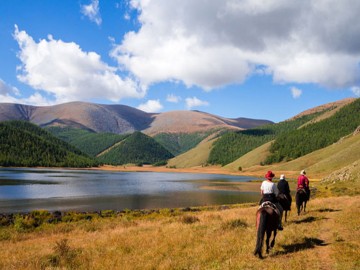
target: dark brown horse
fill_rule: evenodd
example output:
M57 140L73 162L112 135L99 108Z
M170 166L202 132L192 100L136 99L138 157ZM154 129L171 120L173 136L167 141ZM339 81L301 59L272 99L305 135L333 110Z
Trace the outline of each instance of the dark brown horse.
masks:
M277 230L279 223L279 214L275 210L275 209L269 206L264 206L259 208L256 214L256 220L257 236L256 247L254 251L254 256L258 255L260 259L263 258L262 254L262 250L265 233L266 233L266 253L269 253L270 248L274 247ZM273 232L273 238L269 246L270 237Z
M306 211L306 206L308 199L308 195L305 190L306 189L299 189L296 193L296 200L297 212L299 216L301 214L299 213L303 210L305 213Z
M282 194L279 194L277 198L278 200L278 201L282 207L284 212L282 213L285 213L285 222L287 221L287 217L288 211L291 211L291 202L288 197L284 194L280 193Z

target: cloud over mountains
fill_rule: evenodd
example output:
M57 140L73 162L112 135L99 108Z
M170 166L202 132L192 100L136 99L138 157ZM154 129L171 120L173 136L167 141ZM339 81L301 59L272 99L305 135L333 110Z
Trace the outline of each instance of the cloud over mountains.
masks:
M243 82L246 78L259 71L271 74L275 82L296 83L313 83L332 88L350 87L359 84L360 40L360 25L358 21L358 10L360 10L360 2L355 0L338 1L334 0L313 1L309 0L297 0L293 1L279 0L273 1L251 0L236 1L232 0L217 1L201 0L196 1L184 0L171 1L163 0L155 1L131 1L132 7L138 10L141 27L138 31L129 32L114 51L112 55L146 85L167 80L179 80L189 86L196 85L208 90L230 84Z
M225 0L221 1L203 0L156 0L130 0L123 5L135 12L125 14L131 14L138 24L122 36L121 42L110 41L108 54L116 61L117 66L110 65L96 52L83 50L77 43L55 39L50 32L47 39L34 40L26 31L15 26L13 35L19 46L18 57L21 63L18 67L18 80L38 91L28 98L16 97L3 82L0 91L0 95L5 101L44 104L62 103L77 100L90 101L96 99L117 102L125 98L144 98L150 85L162 82L180 82L189 87L195 86L207 91L233 84L242 84L253 75L263 74L270 75L275 83L299 84L304 83L320 85L327 88L352 89L353 93L358 94L360 85L360 25L358 18L360 2L356 0L315 0L268 0ZM101 0L91 0L89 5L79 5L81 13L99 26L105 18L100 15ZM154 99L140 105L148 111L160 111L163 105L160 100ZM209 102L182 97L187 107L206 106ZM173 96L168 98L169 103L177 103L180 99ZM302 93L292 90L293 97L299 97Z

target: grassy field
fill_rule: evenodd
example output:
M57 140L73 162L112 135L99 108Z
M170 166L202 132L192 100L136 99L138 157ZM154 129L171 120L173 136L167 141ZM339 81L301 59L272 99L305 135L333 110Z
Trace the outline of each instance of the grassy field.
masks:
M107 213L111 217L102 218L93 216L92 219L79 216L78 221L49 224L45 223L36 228L20 226L18 222L13 225L0 227L0 269L325 269L360 269L360 196L343 196L339 197L317 198L310 200L306 213L296 216L294 206L284 230L278 233L274 249L262 261L253 255L256 234L255 219L256 205L252 204L183 209L164 209L156 211L129 211L118 214Z

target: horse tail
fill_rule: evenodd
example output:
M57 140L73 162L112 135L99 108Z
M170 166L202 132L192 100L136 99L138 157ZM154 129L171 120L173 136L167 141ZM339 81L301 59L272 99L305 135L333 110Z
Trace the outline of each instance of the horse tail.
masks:
M260 215L258 224L257 229L257 236L256 247L254 251L254 255L256 256L258 254L261 259L262 257L262 252L263 242L265 234L266 229L267 213L264 211L260 211L258 214Z

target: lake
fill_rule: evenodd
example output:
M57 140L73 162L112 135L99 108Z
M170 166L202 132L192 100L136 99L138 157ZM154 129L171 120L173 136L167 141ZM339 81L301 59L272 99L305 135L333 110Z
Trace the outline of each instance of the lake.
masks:
M255 179L251 177L208 174L178 173L138 172L116 172L96 170L35 169L16 169L0 168L0 213L28 212L33 210L42 209L53 211L96 211L108 209L119 211L125 209L144 209L167 208L188 207L253 202L258 201L260 197L259 192L244 192L228 190L220 190L202 189L204 185L209 186L232 182L245 182Z

